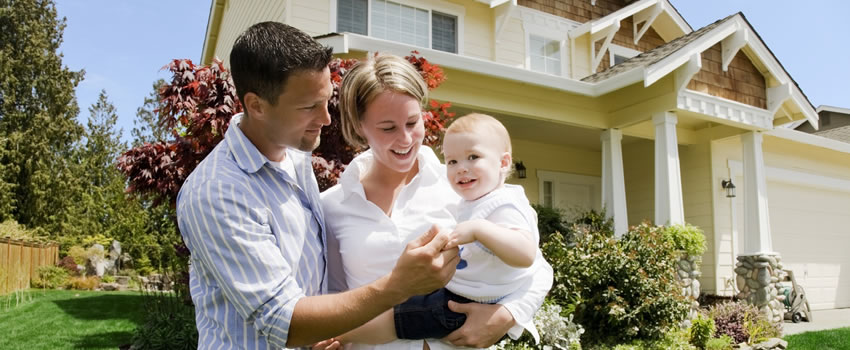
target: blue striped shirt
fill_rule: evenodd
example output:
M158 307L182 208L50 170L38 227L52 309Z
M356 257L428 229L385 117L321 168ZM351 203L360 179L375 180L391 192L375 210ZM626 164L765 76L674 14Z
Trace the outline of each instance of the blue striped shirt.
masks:
M284 348L287 341L290 324L296 302L302 297L323 294L327 289L324 226L317 184L312 169L310 154L287 148L286 156L295 163L296 179L263 156L238 127L242 115L235 115L224 138L190 175L182 187L177 200L178 226L190 253L190 290L195 306L200 349L259 349Z

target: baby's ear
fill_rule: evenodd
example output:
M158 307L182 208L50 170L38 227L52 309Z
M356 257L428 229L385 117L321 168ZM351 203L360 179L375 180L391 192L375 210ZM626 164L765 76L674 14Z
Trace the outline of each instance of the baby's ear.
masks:
M506 152L504 152L501 158L501 164L500 164L503 171L509 171L511 170L512 162L512 157L510 153Z

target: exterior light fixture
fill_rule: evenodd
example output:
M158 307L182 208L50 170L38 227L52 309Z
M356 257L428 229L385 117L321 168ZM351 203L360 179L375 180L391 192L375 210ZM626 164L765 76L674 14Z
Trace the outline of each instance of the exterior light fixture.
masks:
M732 198L736 197L736 186L733 184L731 179L727 180L722 180L721 183L722 188L725 189L727 198Z
M518 178L522 179L526 178L527 174L526 173L526 168L521 161L515 163L515 168L517 175Z

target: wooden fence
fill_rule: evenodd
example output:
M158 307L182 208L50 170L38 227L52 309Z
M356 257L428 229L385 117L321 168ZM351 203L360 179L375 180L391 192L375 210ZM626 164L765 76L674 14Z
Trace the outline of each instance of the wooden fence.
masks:
M29 288L31 280L37 275L37 269L42 266L55 266L58 260L59 246L57 243L43 243L29 242L7 238L0 238L0 295L6 294L14 291Z

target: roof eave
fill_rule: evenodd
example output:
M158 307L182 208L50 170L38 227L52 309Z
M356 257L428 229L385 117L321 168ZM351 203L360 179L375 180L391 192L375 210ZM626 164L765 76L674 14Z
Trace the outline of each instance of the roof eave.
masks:
M226 0L212 0L211 3L206 32L200 60L202 64L206 64L210 63L214 54L216 47L218 35L220 28L221 20Z

